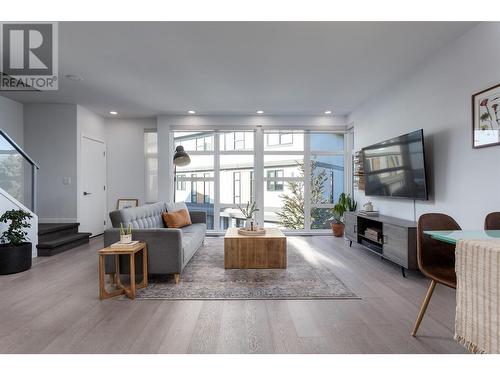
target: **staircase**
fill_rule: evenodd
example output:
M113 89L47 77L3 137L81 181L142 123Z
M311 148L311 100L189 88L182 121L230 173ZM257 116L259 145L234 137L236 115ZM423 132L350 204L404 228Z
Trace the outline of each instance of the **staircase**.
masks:
M79 233L78 231L79 223L42 223L38 225L38 243L37 248L38 256L51 256L71 249L81 245L89 243L89 238L92 233Z

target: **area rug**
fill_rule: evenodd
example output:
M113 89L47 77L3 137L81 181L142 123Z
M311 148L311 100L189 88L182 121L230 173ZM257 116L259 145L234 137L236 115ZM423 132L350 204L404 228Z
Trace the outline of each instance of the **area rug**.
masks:
M148 287L137 291L136 299L175 300L247 300L317 299L354 299L358 298L332 271L312 254L315 250L309 248L302 248L288 239L288 269L224 269L223 237L215 238L208 237L184 270L178 285L174 283L173 277L155 278L150 278Z

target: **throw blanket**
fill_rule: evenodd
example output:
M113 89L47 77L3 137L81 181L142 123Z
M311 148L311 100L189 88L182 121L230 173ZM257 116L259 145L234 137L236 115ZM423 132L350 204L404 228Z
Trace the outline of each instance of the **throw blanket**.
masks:
M455 339L462 344L470 351L474 353L500 353L500 240L462 240L457 243L456 250L456 263L455 267L457 278L457 288L456 297L457 301L455 325Z

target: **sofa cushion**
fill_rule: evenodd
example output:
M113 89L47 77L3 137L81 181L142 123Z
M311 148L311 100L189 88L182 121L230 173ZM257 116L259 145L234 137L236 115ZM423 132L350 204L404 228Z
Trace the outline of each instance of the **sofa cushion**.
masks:
M188 210L187 206L185 202L176 202L174 203L166 203L166 208L167 212L176 212L182 210Z
M164 223L167 228L180 228L188 226L192 224L188 210L183 209L175 212L163 212L162 216Z
M162 213L165 212L165 202L157 202L159 203L150 204L137 207L123 209L114 211L109 214L112 224L114 228L119 228L121 223L126 227L131 226L136 229L141 228L141 229L164 228L162 217Z
M201 245L204 239L206 232L206 224L202 223L194 224L181 228L182 234L183 259L184 265L188 262Z

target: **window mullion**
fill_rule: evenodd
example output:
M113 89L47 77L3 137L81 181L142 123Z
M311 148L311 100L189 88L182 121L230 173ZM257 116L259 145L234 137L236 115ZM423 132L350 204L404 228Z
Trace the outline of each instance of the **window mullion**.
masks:
M259 225L264 226L264 158L264 135L262 127L258 126L254 134L254 184L255 198L257 206L259 210L256 215L256 218Z
M220 231L220 157L219 132L215 130L214 135L214 195L214 203L213 207L214 211L214 231Z
M311 222L311 181L311 165L310 142L310 134L307 130L304 134L304 230L310 230Z

